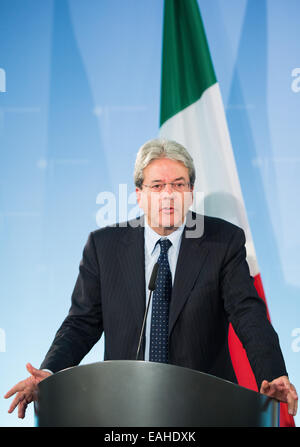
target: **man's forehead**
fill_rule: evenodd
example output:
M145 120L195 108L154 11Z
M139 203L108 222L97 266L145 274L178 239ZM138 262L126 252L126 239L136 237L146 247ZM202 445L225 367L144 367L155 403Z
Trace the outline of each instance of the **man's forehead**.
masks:
M152 161L148 164L144 170L144 175L148 175L152 177L153 180L161 180L166 177L170 180L171 176L173 180L183 177L184 178L188 172L187 167L180 161L164 158L160 159L156 159Z

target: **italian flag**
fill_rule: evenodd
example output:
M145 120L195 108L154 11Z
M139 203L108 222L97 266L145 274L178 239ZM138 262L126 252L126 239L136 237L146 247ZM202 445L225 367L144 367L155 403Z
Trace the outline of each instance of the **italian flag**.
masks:
M259 296L266 301L247 215L232 147L219 86L215 74L197 2L196 0L165 0L164 13L162 76L161 91L160 136L177 141L187 148L194 160L196 171L195 191L204 191L204 214L225 219L243 228L246 238L247 259L251 275L254 279ZM258 391L255 379L245 351L234 331L230 325L228 341L232 361L239 385ZM280 419L280 426L294 426L294 419L287 413L287 404L281 404ZM199 204L195 203L195 210L200 211Z

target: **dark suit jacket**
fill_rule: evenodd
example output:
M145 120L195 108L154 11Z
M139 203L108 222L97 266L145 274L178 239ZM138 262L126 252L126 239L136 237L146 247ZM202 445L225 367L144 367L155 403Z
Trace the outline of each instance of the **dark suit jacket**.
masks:
M187 238L184 231L178 258L170 306L169 325L169 363L195 369L236 383L236 377L231 363L228 346L228 327L231 322L246 351L259 388L263 379L271 380L287 373L276 333L267 318L265 304L257 293L250 275L246 257L244 231L238 227L218 218L204 217L204 233L197 238ZM91 233L84 249L78 277L72 297L72 303L69 313L56 335L52 345L41 366L55 372L68 367L77 365L105 332L105 360L135 359L145 308L144 226L136 226L137 220L129 225L104 228Z

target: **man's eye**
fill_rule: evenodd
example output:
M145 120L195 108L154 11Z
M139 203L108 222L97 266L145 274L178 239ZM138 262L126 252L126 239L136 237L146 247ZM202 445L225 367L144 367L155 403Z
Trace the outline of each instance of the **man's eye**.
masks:
M161 184L155 184L157 185L153 185L152 188L154 190L159 190L163 187L162 186Z
M174 184L175 188L182 189L185 185L185 184L181 182L177 182L175 183Z

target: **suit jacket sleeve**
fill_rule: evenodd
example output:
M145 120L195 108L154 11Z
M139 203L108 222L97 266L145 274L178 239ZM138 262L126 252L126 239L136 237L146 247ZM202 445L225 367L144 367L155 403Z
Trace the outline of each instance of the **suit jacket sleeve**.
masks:
M84 249L82 258L79 269L79 273L72 296L72 303L68 315L57 332L53 342L44 360L41 365L40 369L48 369L55 372L65 368L78 365L82 359L99 339L101 337L103 330L101 306L99 267L92 233L91 233Z
M221 275L221 282L222 296L224 300L224 307L227 314L228 318L245 349L250 363L255 376L258 387L260 389L261 382L265 379L270 381L287 373L277 334L268 319L264 301L258 296L252 279L249 273L249 268L246 260L245 237L243 230L238 229L233 236L228 247L224 260Z

